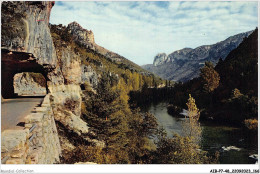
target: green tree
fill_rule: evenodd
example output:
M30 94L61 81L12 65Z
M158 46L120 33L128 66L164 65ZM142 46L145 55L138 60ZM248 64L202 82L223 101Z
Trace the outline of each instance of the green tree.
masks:
M131 131L128 132L128 136L130 140L129 147L129 153L132 163L151 163L152 159L152 152L156 150L156 147L152 140L152 139L155 135L157 131L158 124L156 119L155 116L149 113L140 113L140 109L135 109L137 110L134 110L132 115L130 118L129 122L129 126Z

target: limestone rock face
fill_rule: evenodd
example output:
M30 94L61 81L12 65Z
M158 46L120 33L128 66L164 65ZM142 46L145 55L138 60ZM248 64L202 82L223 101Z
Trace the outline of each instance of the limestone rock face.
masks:
M81 84L81 61L79 56L75 54L69 46L63 46L65 47L61 47L57 48L57 55L59 63L63 78L64 78L64 84L77 84L77 85Z
M91 66L82 65L81 68L82 72L81 70L82 83L83 85L86 81L92 88L96 88L98 84L98 76L96 72L91 68Z
M52 109L54 113L55 120L60 121L64 126L70 130L72 130L79 135L81 135L81 132L85 134L89 132L89 127L88 127L86 122L85 122L80 118L81 110L81 106L82 100L80 91L81 91L79 85L63 85L59 86L53 86L52 90L50 98Z
M2 3L1 11L2 17L1 34L2 70L3 75L5 79L3 87L8 93L13 93L13 87L7 87L11 85L14 74L22 72L39 72L49 79L51 83L58 84L63 84L64 80L57 62L57 56L48 25L49 25L49 20L51 9L55 2L47 1L42 2L38 1L37 2L13 1L6 1ZM11 94L5 94L6 97L13 95Z
M47 94L46 87L46 81L43 75L39 73L34 73L27 72L23 73L19 73L14 76L14 92L18 94L20 96L26 95L31 96L38 96L45 95Z
M160 53L156 55L154 59L153 65L156 66L163 64L167 58L167 55L164 53Z
M76 22L71 22L73 23L68 24L67 28L70 33L73 37L74 41L75 41L81 45L96 51L97 52L103 55L112 60L117 61L121 61L126 59L122 56L121 56L118 54L106 49L107 48L102 47L95 43L94 36L93 32L83 28L81 25Z
M49 1L37 2L10 1L6 1L2 3L2 32L1 43L2 49L7 49L10 51L15 51L32 53L36 58L38 63L42 65L47 64L52 67L55 67L56 63L56 54L54 46L52 40L49 28L48 28L50 12L54 2Z
M91 30L89 31L83 28L76 22L73 22L67 25L69 26L67 28L74 38L83 45L85 46L92 47L93 49L93 45L95 44L94 38L94 35L92 31Z

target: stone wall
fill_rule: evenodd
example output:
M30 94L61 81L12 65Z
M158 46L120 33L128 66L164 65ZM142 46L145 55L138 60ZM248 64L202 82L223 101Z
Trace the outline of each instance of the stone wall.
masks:
M2 132L1 141L1 163L4 164L50 164L59 163L59 157L61 153L61 149L56 126L55 124L54 117L50 104L49 95L46 95L44 100L40 107L35 107L33 112L25 117L25 124L23 129L19 130L6 130Z

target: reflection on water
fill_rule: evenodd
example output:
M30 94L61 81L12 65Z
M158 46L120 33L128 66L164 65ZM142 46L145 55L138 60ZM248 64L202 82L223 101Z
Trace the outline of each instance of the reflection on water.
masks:
M239 128L230 127L224 126L218 126L211 123L201 122L202 130L202 136L201 145L202 149L207 151L211 154L213 154L217 151L221 151L222 147L235 146L242 149L239 151L233 150L222 152L220 154L220 163L225 164L252 164L256 161L248 157L253 154L257 154L257 135L250 135L246 133L246 132ZM161 102L162 103L153 104L141 108L143 112L148 112L152 113L156 117L159 124L161 126L165 129L169 137L173 137L174 133L178 133L179 135L183 135L182 130L182 123L184 120L184 118L173 117L167 113L167 103Z
M179 118L174 117L170 116L167 112L167 107L166 103L160 103L156 105L151 105L151 106L146 108L148 112L152 113L156 117L159 124L161 126L165 129L168 135L168 136L172 137L174 134L175 133L179 133L177 134L182 135L182 120Z

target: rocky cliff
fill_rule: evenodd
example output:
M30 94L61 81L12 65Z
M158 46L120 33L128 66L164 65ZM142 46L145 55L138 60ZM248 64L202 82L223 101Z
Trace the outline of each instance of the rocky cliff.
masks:
M85 47L91 48L92 49L109 58L113 60L119 61L123 61L120 59L124 59L125 58L121 56L100 46L95 43L94 36L93 32L90 30L89 32L88 30L83 28L83 27L75 21L69 24L68 25L66 29L68 30L68 31L72 36L74 41Z
M52 67L55 67L56 63L56 55L54 46L52 42L50 32L48 28L49 18L51 9L55 2L24 2L2 2L2 14L1 18L2 22L1 30L2 28L1 44L1 48L11 51L23 52L32 53L35 58L39 64L47 64Z
M167 56L165 53L160 53L156 55L154 59L153 65L156 66L164 64L165 60L166 62Z
M14 90L8 90L8 88L13 88L13 84L15 84L19 91L27 85L33 86L34 81L30 80L29 77L24 78L20 75L16 74L26 72L41 73L47 81L47 89L50 96L50 101L54 115L56 121L60 122L69 130L73 131L79 135L88 133L89 128L86 123L80 118L81 112L81 101L82 101L80 84L85 83L81 80L88 79L86 74L82 73L81 59L79 57L69 46L63 45L55 49L55 48L49 27L49 18L52 6L54 5L54 2L49 2L2 2L2 36L1 41L2 61L2 74L4 74L2 81L5 87L2 87L2 94L8 94L3 96L13 96L9 93L14 93ZM38 89L34 88L29 90L29 92L37 92ZM5 83L6 80L10 83ZM84 77L80 76L84 74Z
M199 76L200 69L204 64L205 61L211 61L215 65L220 58L225 59L227 55L241 43L245 37L247 37L253 32L251 31L243 33L241 33L230 37L225 40L212 45L208 45L200 46L194 49L190 48L185 48L174 52L168 55L161 53L155 56L153 64L145 65L144 64L143 68L158 75L163 78L170 80L177 81L183 81L181 82L187 81Z
M86 29L85 29L78 24L78 23L74 21L75 22L73 22L69 24L68 24L67 28L70 34L73 36L74 40L78 41L81 44L88 47L93 48L94 48L95 41L94 40L94 35L92 31L91 30L89 31Z

